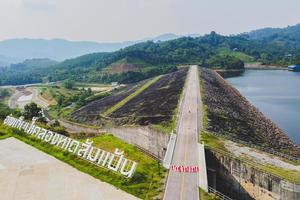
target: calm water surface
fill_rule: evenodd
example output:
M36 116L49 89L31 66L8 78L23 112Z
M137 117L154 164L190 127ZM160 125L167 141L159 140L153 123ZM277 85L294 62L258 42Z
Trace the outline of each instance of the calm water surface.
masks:
M300 145L300 72L294 72L278 70L248 70L242 73L226 79L234 86L250 101L261 111L268 117L272 119L276 123L285 131L294 142Z

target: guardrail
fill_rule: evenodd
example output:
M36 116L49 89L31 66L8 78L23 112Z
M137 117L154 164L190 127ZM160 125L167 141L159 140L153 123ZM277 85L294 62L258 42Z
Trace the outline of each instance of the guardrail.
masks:
M234 138L224 135L211 132L210 133L218 137L221 137L225 139L230 140L234 142L242 144L252 148L258 149L277 156L293 161L300 162L300 157L296 157L279 152L269 148L265 148L260 146L258 146L252 143L247 142Z
M208 187L208 192L213 194L220 198L222 200L234 200L229 197L223 194L211 187Z

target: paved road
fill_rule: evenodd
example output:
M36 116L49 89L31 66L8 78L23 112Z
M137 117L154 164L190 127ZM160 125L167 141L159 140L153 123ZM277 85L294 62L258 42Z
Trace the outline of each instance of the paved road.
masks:
M4 140L0 140L0 200L84 200L137 200L139 199L104 182L102 182L89 175L79 171L71 166L58 160L53 157L42 152L14 138L9 138Z
M201 122L200 117L201 112L199 112L201 100L200 95L199 79L198 70L197 66L191 66L188 77L182 106L181 109L181 113L179 117L179 122L176 145L175 148L172 163L172 165L181 166L199 166L199 162L198 157L199 154L198 149L198 139L199 127ZM166 200L198 200L199 198L198 186L199 178L199 173L179 172L173 171L171 167L169 175L164 198Z

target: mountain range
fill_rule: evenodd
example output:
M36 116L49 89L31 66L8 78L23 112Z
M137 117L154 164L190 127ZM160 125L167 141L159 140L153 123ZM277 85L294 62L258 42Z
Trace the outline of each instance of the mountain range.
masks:
M44 40L46 39L12 39L0 41L0 66L6 66L20 62L27 59L38 58L47 58L52 60L61 61L68 59L77 57L86 54L97 52L112 52L129 46L135 44L149 40L155 41L156 42L161 41L165 41L179 38L181 36L170 33L169 34L165 34L152 38L147 38L142 40L121 42L111 43L101 43L86 41L71 41L60 39Z
M261 62L262 64L277 65L281 65L300 64L300 24L278 29L267 28L237 35L225 36L212 32L203 36L193 35L187 37L183 37L172 34L163 35L157 38L150 39L145 39L146 42L135 42L131 45L127 42L128 47L114 46L114 48L122 48L115 51L111 51L95 53L90 53L74 58L68 59L58 63L52 60L38 59L31 60L24 63L19 63L17 68L12 67L0 68L0 85L36 83L43 81L58 81L69 79L81 82L98 82L105 83L114 82L129 83L141 80L176 70L176 66L188 64L197 64L205 67L227 69L244 69L244 62ZM95 44L88 42L84 44ZM58 49L55 53L61 52ZM40 50L44 46L39 46Z
M199 37L199 34L182 35L178 35L171 33L167 33L151 38L145 38L140 40L120 42L102 43L87 41L70 41L62 39L53 39L49 40L43 39L30 39L26 38L22 39L12 39L0 41L0 67L21 62L27 59L40 58L47 58L52 60L61 61L73 58L90 53L101 52L112 52L139 43L147 41L161 42L180 38L184 36L195 37ZM283 28L265 28L242 34L252 40L259 40L267 42L270 42L287 45L296 41L300 40L300 24L290 26Z

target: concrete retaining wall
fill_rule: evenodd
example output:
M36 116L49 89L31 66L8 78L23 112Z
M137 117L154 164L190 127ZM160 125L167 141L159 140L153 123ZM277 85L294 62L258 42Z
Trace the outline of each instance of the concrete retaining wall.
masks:
M136 146L150 155L162 161L164 158L167 148L170 137L170 135L157 131L147 126L141 127L143 126L137 127L120 127L101 129L94 129L77 124L72 122L60 120L61 125L67 128L67 130L73 133L79 133L83 132L88 133L101 134L108 133L113 135L118 138L123 140L128 143Z
M213 152L210 150L206 150L206 158L208 169L208 174L209 186L214 188L230 197L234 199L243 199L276 200L296 200L300 199L300 185L290 183L280 178L273 175L257 169L229 156L226 156L219 153Z
M164 158L167 148L170 136L170 135L163 133L159 132L148 127L123 127L121 128L112 128L106 129L107 132L112 134L117 137L146 151L156 157L160 160L162 161Z

